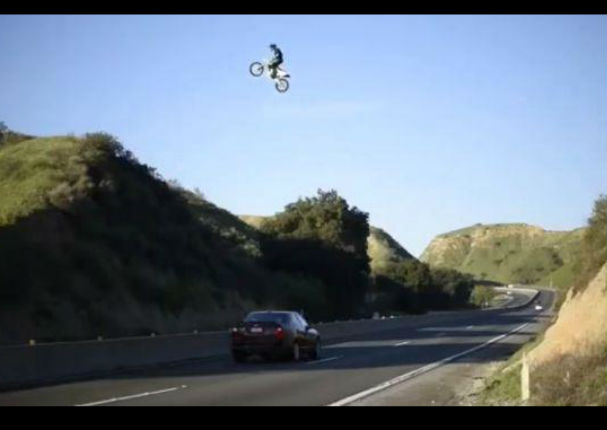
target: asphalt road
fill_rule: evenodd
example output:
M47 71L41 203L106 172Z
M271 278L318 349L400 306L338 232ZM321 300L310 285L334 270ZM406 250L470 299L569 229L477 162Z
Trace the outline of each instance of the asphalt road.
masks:
M0 405L168 406L205 405L336 405L348 404L379 392L382 385L401 384L422 374L427 378L448 362L477 364L507 357L515 352L523 342L534 336L550 319L549 311L555 296L551 291L542 291L536 300L524 309L452 312L428 315L402 327L343 339L338 343L324 345L320 359L314 361L265 363L260 361L237 364L226 358L121 374L101 379L68 383L32 389L0 393ZM524 296L515 293L510 307L525 300ZM543 305L543 311L534 310L537 303Z

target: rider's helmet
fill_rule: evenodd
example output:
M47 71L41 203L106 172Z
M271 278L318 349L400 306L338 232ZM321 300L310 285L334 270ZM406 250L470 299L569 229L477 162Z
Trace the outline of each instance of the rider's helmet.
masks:
M278 46L275 44L270 44L269 47L271 48L275 48Z

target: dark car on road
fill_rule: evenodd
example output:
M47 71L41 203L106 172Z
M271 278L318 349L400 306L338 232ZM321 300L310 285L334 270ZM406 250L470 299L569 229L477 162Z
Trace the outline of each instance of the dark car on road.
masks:
M231 348L232 356L236 362L243 362L251 355L260 355L263 359L282 358L298 361L305 356L315 360L319 357L321 341L318 331L310 327L301 314L291 311L256 311L248 314L242 323L231 329Z

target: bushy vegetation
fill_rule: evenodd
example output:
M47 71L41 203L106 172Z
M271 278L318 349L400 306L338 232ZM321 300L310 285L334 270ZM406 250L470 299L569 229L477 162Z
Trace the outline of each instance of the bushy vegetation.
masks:
M410 259L401 262L388 264L375 275L375 290L381 297L381 303L385 306L389 305L391 311L419 312L432 309L451 309L468 307L470 294L474 285L472 276L466 275L450 269L431 269L429 265L414 259Z
M316 197L301 199L286 206L285 211L264 220L260 227L265 236L262 244L265 265L269 268L320 279L324 288L316 290L319 304L323 298L328 308L311 310L311 314L321 317L342 318L368 316L375 311L395 313L414 313L432 309L449 309L467 307L472 286L472 277L449 269L430 270L429 266L415 259L385 233L377 229L371 230L368 224L368 215L351 206L333 190L326 192L319 190ZM375 255L382 261L372 271L369 264L368 239L371 233L381 240L385 248Z
M489 306L496 295L496 293L494 289L490 287L482 285L476 285L472 291L470 298L471 303L478 307L485 307Z
M316 303L326 303L327 308L309 310L316 317L329 316L343 318L359 315L363 310L369 279L369 260L367 254L367 238L369 234L368 215L355 207L350 207L347 202L333 190L326 192L318 190L317 196L298 200L286 206L284 211L265 221L260 228L263 233L262 250L264 264L270 269L284 271L301 276L312 277L322 281L323 288L314 290L317 297Z
M594 203L592 214L588 219L588 226L584 233L581 249L576 262L576 278L574 284L574 292L581 292L584 288L600 268L607 260L607 196L601 194Z

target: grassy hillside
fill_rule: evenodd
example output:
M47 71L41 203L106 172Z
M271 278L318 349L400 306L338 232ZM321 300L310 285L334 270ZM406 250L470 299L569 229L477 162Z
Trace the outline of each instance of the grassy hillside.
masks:
M239 215L239 219L256 229L260 229L264 221L271 217L263 216L243 215Z
M566 232L546 231L538 227L522 224L505 224L487 225L477 224L477 225L437 236L424 251L420 259L434 267L450 268L472 274L478 278L507 283L538 283L548 285L552 281L555 286L568 286L572 281L574 276L575 256L579 251L584 232L584 228Z
M368 254L371 261L371 270L375 273L380 271L385 268L388 264L400 262L414 258L404 247L382 229L371 226L368 238Z
M99 155L92 152L83 155L75 138L46 138L29 140L22 144L6 145L0 148L0 220L0 226L13 224L17 219L52 206L51 198L70 186L75 191L85 191L90 184L88 180L86 163L95 159Z
M256 257L261 256L259 231L248 223L243 221L242 219L226 210L219 207L196 194L186 190L181 190L198 220L213 231L236 245L251 256Z
M140 163L116 141L107 135L96 134L83 137L63 136L15 141L0 146L0 315L0 342L21 342L30 338L41 340L75 339L186 331L222 327L241 316L245 310L257 306L279 306L291 300L290 291L303 289L309 282L289 275L268 271L258 261L259 248L257 232L239 219L195 194L169 185L151 168Z

